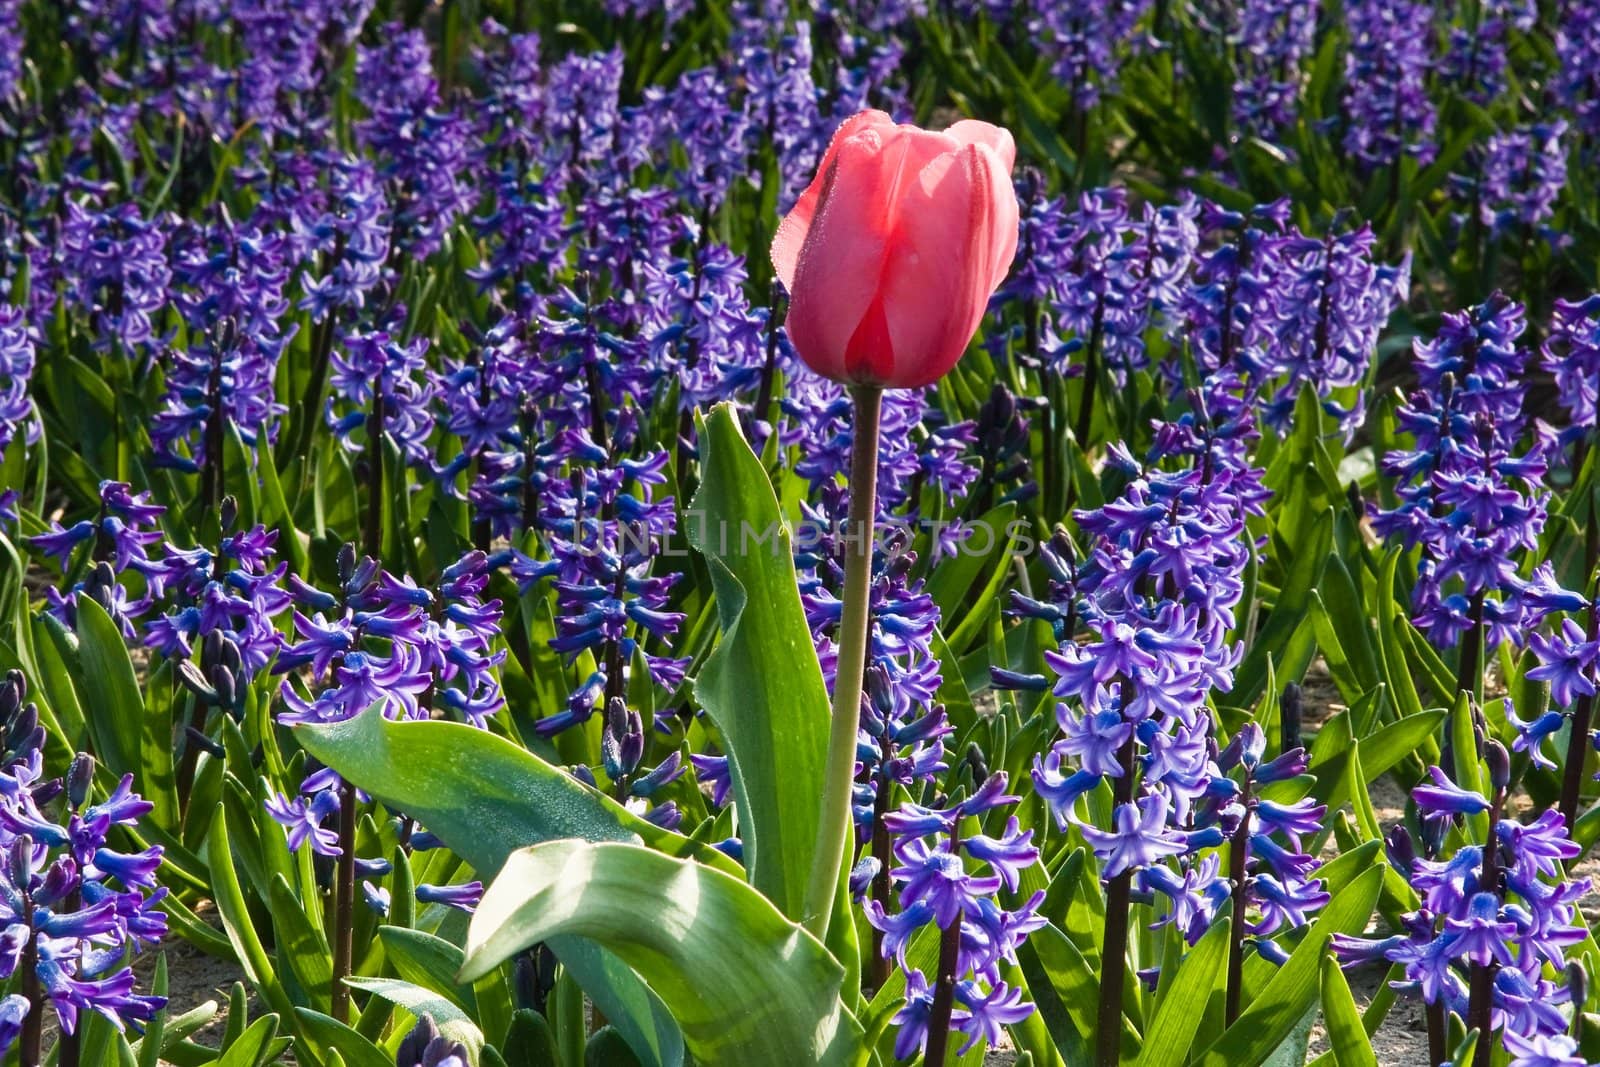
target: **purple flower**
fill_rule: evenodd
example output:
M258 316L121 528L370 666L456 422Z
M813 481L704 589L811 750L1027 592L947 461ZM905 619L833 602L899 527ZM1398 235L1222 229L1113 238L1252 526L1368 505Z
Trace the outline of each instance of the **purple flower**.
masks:
M954 830L966 807L935 810L906 806L885 822L897 837L894 848L899 864L888 875L898 889L897 912L874 898L863 905L869 923L883 934L882 952L897 959L907 972L905 1004L892 1021L899 1027L895 1055L908 1058L925 1045L931 1020L932 999L925 974L906 962L906 951L916 931L932 922L941 929L957 931L959 949L951 970L937 977L954 982L955 1004L949 1023L967 1035L967 1049L980 1040L993 1044L1001 1028L1027 1019L1033 1008L999 977L1001 961L1015 962L1015 947L1045 921L1034 913L1044 898L1039 892L1015 909L1002 908L994 896L1003 885L1015 893L1021 870L1038 861L1038 851L1031 845L1032 831L1020 831L1016 818L1011 816L1001 837L959 837ZM1005 774L987 776L974 800L981 811L1018 801L1005 794ZM968 869L968 862L987 865L993 874L977 874Z
M1586 1067L1588 1060L1580 1054L1575 1041L1565 1034L1535 1034L1524 1036L1509 1028L1504 1033L1505 1049L1512 1054L1511 1067Z
M1426 80L1433 61L1433 11L1427 4L1406 0L1357 0L1345 9L1351 42L1345 65L1345 93L1343 102L1346 120L1343 148L1369 170L1397 165L1404 154L1425 163L1432 158L1436 111L1426 92Z
M1183 854L1188 846L1167 827L1168 803L1164 796L1157 794L1142 798L1136 806L1130 803L1118 805L1114 815L1114 830L1107 832L1087 825L1079 828L1102 862L1102 878L1111 879L1124 872L1148 866L1163 857Z
M41 428L30 398L29 385L35 363L35 348L22 310L8 305L0 305L0 455L18 435L29 445L38 440Z

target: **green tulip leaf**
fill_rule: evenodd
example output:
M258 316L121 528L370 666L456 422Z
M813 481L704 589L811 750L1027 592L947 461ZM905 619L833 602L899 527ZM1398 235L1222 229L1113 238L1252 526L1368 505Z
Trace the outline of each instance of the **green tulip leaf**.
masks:
M791 918L800 920L816 845L830 721L828 695L798 591L791 542L767 473L742 436L730 404L719 404L699 422L703 480L689 511L689 542L705 556L715 593L722 638L697 675L694 693L725 740L750 881Z
M863 1029L838 998L845 971L820 943L739 878L629 844L551 841L514 853L486 892L469 928L462 981L474 981L529 946L557 936L578 935L603 945L634 968L671 1010L696 1061L707 1065L802 1063L838 1067L856 1063L863 1050Z

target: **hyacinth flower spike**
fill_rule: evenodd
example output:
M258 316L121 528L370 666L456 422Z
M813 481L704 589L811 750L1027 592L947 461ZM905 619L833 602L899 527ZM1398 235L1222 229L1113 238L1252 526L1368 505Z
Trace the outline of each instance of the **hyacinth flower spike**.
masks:
M812 371L849 386L854 415L845 576L830 734L815 860L804 902L805 926L818 937L825 936L853 828L851 806L867 649L882 393L885 388L919 388L936 382L959 360L978 326L990 297L1010 268L1017 242L1018 209L1010 178L1016 150L1009 131L969 119L937 133L897 124L881 111L864 111L839 126L813 181L781 223L771 246L772 263L792 299L787 321L795 348Z

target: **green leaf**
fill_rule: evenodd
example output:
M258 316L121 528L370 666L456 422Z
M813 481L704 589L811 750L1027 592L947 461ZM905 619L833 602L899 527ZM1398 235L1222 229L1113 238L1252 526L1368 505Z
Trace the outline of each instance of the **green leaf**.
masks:
M390 722L374 708L341 723L296 726L295 735L308 752L387 806L411 816L425 826L482 875L492 876L515 849L552 839L574 837L592 841L642 842L672 856L689 856L730 873L739 873L738 866L717 850L651 824L565 772L503 738L463 724L434 721Z
M594 841L639 841L670 855L686 855L737 877L741 868L715 849L654 826L515 744L470 726L435 721L389 722L375 708L344 723L296 727L296 736L308 751L386 805L416 818L482 875L493 876L516 848L556 838L573 837ZM681 1042L669 1016L647 987L617 958L577 939L561 938L550 946L609 1020L624 1033L643 1062L673 1067L681 1062Z
M838 999L844 971L821 944L738 878L629 844L551 841L514 854L486 892L469 928L464 980L474 980L526 948L557 935L577 935L598 941L636 969L671 1009L695 1058L708 1064L775 1063L854 1064L862 1051L862 1027Z
M1325 954L1322 961L1321 980L1321 997L1323 1014L1334 1056L1339 1067L1377 1067L1379 1066L1347 982L1333 954Z
M1213 993L1220 988L1227 971L1226 961L1232 920L1226 917L1217 920L1177 967L1177 975L1157 1006L1153 1020L1145 1035L1138 1062L1139 1067L1163 1067L1182 1063L1192 1044Z
M765 470L742 437L730 404L719 404L700 421L700 444L704 475L689 512L690 543L705 556L715 593L722 638L696 678L694 691L726 742L750 882L790 917L800 921L817 838L829 729L829 699L797 588L790 537Z
M83 701L86 721L97 754L115 774L134 773L141 793L145 792L144 769L140 759L144 712L143 700L124 638L105 610L91 598L84 596L77 612L76 626L79 665L74 683Z
M422 931L385 926L379 929L379 938L397 972L409 982L451 1001L463 1012L476 1012L476 998L470 986L459 983L456 978L465 959L462 950L455 945Z
M226 818L213 819L206 843L206 856L212 879L212 895L225 932L246 975L272 1009L286 1015L292 1007L251 919L235 868L235 861L230 848Z
M1234 1065L1260 1063L1288 1037L1317 997L1319 982L1319 965L1327 940L1334 933L1353 933L1364 929L1378 896L1384 870L1382 863L1369 866L1346 886L1338 890L1286 961L1255 995L1239 1018L1200 1056L1201 1067L1230 1067Z
M277 1033L279 1018L274 1014L269 1014L254 1021L227 1049L216 1061L215 1067L254 1067L265 1060L267 1051Z
M325 1050L336 1054L349 1067L393 1067L393 1059L372 1042L352 1029L339 1023L329 1016L306 1008L296 1008L295 1014L298 1027Z
M465 1046L474 1063L481 1054L484 1044L484 1036L475 1023L456 1003L434 991L403 980L358 977L346 979L345 984L351 988L367 992L406 1010L419 1019L425 1016L432 1018L444 1036Z

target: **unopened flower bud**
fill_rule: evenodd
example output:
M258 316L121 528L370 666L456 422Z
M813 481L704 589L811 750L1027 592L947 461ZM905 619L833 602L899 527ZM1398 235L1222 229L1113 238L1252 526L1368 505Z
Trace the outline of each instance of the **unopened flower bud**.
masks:
M981 787L989 776L989 769L983 753L976 743L970 743L965 753L964 760L971 772L975 787Z
M207 702L216 702L217 693L198 666L191 659L178 662L177 673L180 682L196 696Z
M203 665L210 665L220 662L223 634L221 630L211 630L202 637L200 658Z
M32 838L25 833L14 839L8 854L9 876L13 884L19 887L26 887L31 880L32 860L34 845Z
M1576 958L1569 958L1565 968L1565 974L1571 1002L1576 1012L1582 1013L1588 999L1589 974L1583 962Z
M1485 761L1488 767L1492 789L1497 793L1505 790L1509 783L1511 771L1509 754L1503 745L1497 740L1489 740L1485 747Z
M867 894L872 881L877 875L881 867L880 861L875 857L867 854L851 870L848 881L849 892L852 899L859 900Z
M1387 853L1393 866L1404 876L1408 878L1415 865L1416 859L1415 847L1409 831L1402 825L1397 825L1390 832L1385 841Z
M341 584L348 584L353 576L357 558L354 544L346 542L340 549L337 556L337 574Z
M231 709L237 705L238 697L237 683L234 672L222 663L213 666L209 673L209 679L215 694L215 701L218 706Z
M608 776L612 781L620 781L635 772L643 755L644 739L642 720L636 711L629 709L620 697L612 697L608 702L605 715L605 727L602 737L602 762Z
M93 757L85 753L78 753L70 765L66 778L68 803L70 808L75 811L80 810L86 802L92 782L95 766Z
M221 530L226 533L232 531L238 518L238 500L231 494L224 497L219 508L219 520Z
M1285 751L1302 747L1303 694L1299 685L1292 682L1285 685L1280 698L1280 722L1281 748Z
M892 716L894 711L894 698L888 671L881 664L873 663L867 667L865 674L865 688L874 709L879 715L886 719Z
M192 726L187 726L185 732L188 742L198 750L206 753L219 760L226 758L226 750L221 744L211 738L202 731Z

